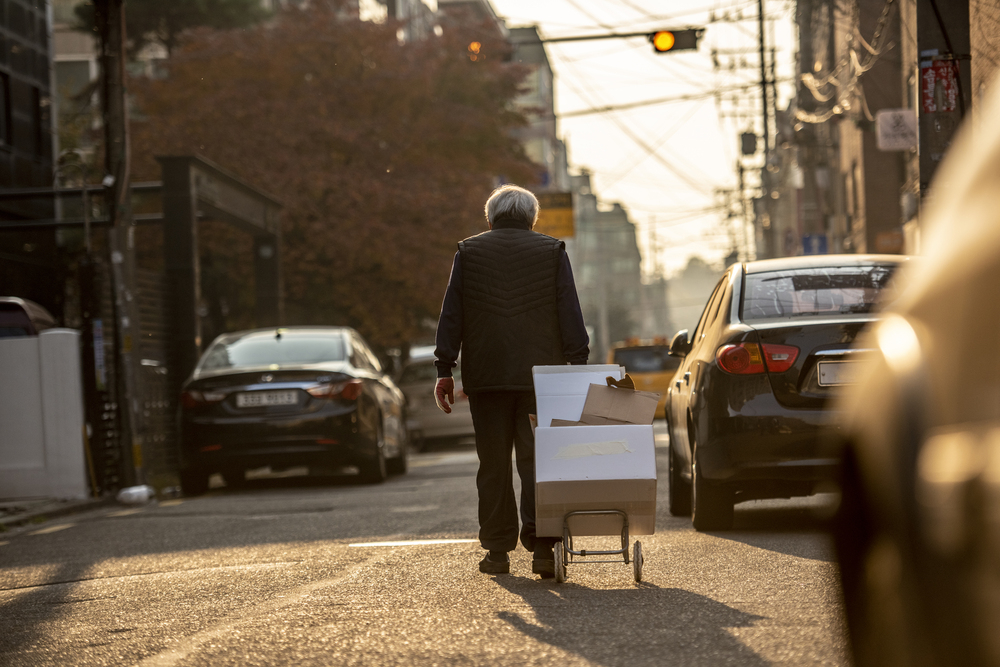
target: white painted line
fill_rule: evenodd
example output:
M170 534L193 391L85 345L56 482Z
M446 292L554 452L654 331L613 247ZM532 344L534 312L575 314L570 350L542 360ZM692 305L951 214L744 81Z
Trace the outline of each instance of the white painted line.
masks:
M110 513L106 516L113 517L119 517L131 515L139 513L143 511L143 509L129 509Z
M159 503L159 507L170 507L179 505L186 501L182 499L173 499L167 500Z
M406 546L415 546L445 544L472 543L478 543L479 539L438 539L436 540L421 540L399 541L356 543L349 544L350 547L383 547Z
M52 533L75 526L77 524L71 523L63 524L55 525L44 528L28 533L28 535L40 535Z
M431 511L435 511L439 509L439 505L427 505L423 506L409 506L392 508L390 511L394 513L410 513Z
M10 543L8 542L10 541L0 541L0 546L4 546Z

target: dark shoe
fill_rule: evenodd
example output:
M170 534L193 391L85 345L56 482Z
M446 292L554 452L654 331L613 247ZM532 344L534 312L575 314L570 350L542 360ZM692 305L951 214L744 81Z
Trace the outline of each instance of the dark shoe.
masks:
M506 552L499 552L491 551L479 562L479 569L481 573L496 574L508 574L510 570L510 562L509 557Z
M540 575L542 579L552 578L555 576L555 564L553 558L545 559L540 559L536 558L532 560L532 573Z

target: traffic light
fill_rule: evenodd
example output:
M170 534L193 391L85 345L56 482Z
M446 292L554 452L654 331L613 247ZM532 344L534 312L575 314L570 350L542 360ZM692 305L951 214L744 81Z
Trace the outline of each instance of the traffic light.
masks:
M674 30L667 30L659 31L649 34L649 39L657 53L665 53L683 50L697 50L699 41L704 32L704 28L690 28L692 29Z

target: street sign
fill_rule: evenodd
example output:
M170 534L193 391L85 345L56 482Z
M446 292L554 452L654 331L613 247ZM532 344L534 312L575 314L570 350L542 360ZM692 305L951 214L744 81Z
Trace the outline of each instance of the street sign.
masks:
M543 234L562 239L574 237L574 224L572 192L550 192L548 193L536 193L540 208L538 218L534 230Z
M883 109L876 112L876 140L877 148L882 151L903 151L917 148L917 118L913 109Z
M803 252L804 255L815 255L828 254L828 243L826 234L814 234L803 236L802 240Z

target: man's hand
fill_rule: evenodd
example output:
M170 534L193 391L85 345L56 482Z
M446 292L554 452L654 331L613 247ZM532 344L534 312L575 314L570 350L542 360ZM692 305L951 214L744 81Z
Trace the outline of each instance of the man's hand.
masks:
M451 405L455 403L454 392L455 387L454 378L450 377L438 378L434 390L435 400L438 408L447 414L452 413Z

